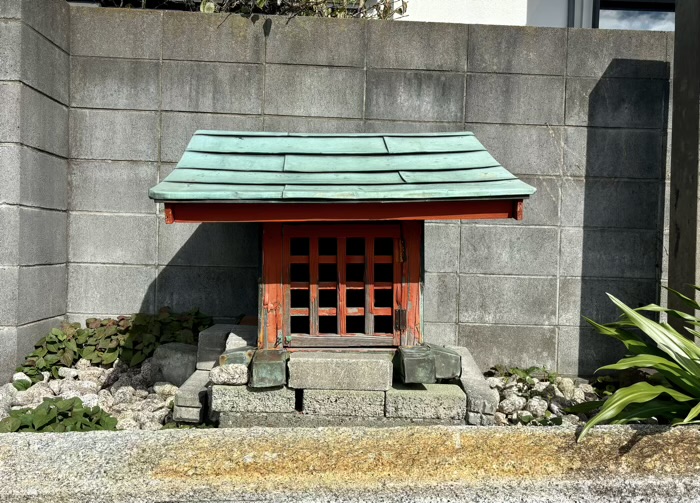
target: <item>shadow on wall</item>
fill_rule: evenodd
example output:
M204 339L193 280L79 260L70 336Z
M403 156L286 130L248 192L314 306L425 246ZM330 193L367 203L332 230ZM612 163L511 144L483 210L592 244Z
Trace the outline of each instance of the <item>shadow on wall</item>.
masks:
M261 262L261 230L258 224L249 223L165 224L164 217L161 211L158 216L159 222L158 268L155 281L150 284L141 304L140 312L154 312L163 306L168 306L176 313L198 308L204 313L214 317L215 322L228 322L241 315L257 315L259 266Z
M585 178L580 182L568 180L563 183L584 184L571 193L580 194L583 189L582 229L562 229L562 246L580 246L580 314L600 322L610 322L617 319L619 312L605 294L611 293L632 307L659 302L664 229L664 201L666 170L666 134L668 121L669 67L667 62L617 59L612 61L590 92L588 99ZM591 375L599 366L617 361L624 353L624 346L612 338L600 335L584 325L569 339L579 344L570 354L578 355L578 375ZM569 301L576 301L576 278L562 278L560 295L570 295ZM562 264L565 276L573 264Z

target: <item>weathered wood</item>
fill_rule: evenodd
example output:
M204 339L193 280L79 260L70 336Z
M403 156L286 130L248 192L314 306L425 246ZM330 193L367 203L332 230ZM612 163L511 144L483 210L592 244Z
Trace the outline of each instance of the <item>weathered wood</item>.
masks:
M292 335L288 344L291 347L352 347L375 346L394 346L393 336L376 335L374 336L358 335L351 335L342 337L336 335L312 336Z
M363 138L349 137L276 137L250 136L226 136L203 135L195 134L187 147L189 151L231 153L288 154L301 153L334 154L382 154L387 152L383 137L367 137Z

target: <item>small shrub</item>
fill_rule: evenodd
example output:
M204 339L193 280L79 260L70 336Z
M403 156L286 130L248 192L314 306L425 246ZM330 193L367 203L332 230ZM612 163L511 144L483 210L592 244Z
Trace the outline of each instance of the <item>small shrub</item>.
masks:
M605 423L620 424L654 419L668 422L674 425L700 422L696 419L700 414L700 347L666 323L658 323L642 315L641 312L666 313L670 316L676 317L695 327L700 326L700 320L692 315L653 304L633 310L613 296L608 294L613 303L619 307L623 314L620 321L605 325L586 319L599 333L621 340L630 354L615 364L604 366L597 370L653 369L656 373L651 378L651 382L643 381L618 389L602 404L600 411L588 422L581 432L580 441L594 425ZM668 289L670 293L677 296L693 310L700 310L700 304L676 291ZM693 336L700 336L697 330L686 327L687 332ZM641 337L635 329L647 335L651 341Z
M544 367L533 366L526 369L523 369L515 367L508 367L501 365L496 365L486 374L497 377L515 377L517 381L533 386L535 378L546 381L555 382L559 374L549 371Z
M78 397L69 399L45 399L40 405L33 409L28 408L11 411L9 416L0 421L0 433L21 432L60 432L79 431L116 430L117 419L108 414L99 407L86 407Z
M26 357L24 364L16 370L25 373L34 383L43 380L42 371L48 371L56 379L59 367L71 367L81 358L87 359L94 365L111 367L117 358L131 366L136 366L152 355L158 345L170 342L197 344L199 332L212 325L212 319L195 309L183 314L171 313L169 308L165 307L156 315L138 313L131 317L121 316L116 319L87 319L85 328L81 328L80 323L63 323L60 328L55 328L35 345L35 351Z

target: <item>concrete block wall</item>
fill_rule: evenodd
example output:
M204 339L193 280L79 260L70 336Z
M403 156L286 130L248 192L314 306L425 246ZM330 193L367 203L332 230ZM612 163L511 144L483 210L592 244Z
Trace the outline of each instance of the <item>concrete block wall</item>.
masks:
M22 176L39 183L26 183L26 202L49 197L33 211L52 212L53 221L19 213L24 204L8 202L0 206L9 225L31 225L36 239L17 231L0 245L1 273L18 283L23 260L60 264L41 266L68 272L62 309L70 319L153 310L165 304L179 310L197 307L219 318L256 312L260 233L257 225L165 225L161 210L147 198L147 191L173 168L195 129L213 129L315 132L400 132L472 130L503 165L539 190L526 205L524 222L427 222L425 228L425 340L467 346L483 368L499 363L524 366L538 364L570 374L585 374L618 355L617 345L588 333L580 315L604 320L616 316L603 292L610 291L634 305L658 300L663 268L664 190L667 164L669 63L672 58L672 36L656 33L295 18L247 19L234 16L69 6L59 0L0 0L1 22L61 34L39 39L53 49L52 57L28 43L20 45L29 59L0 58L3 111L0 127L3 159L35 156L54 167L38 171L22 161ZM64 31L56 30L57 20L27 16L43 1L66 13ZM0 30L0 55L11 54L21 33ZM68 228L47 246L25 245L60 228L60 217ZM49 187L61 187L61 165L70 188L62 197ZM2 289L0 294L17 303L17 290ZM42 137L42 127L64 132ZM1 198L12 186L0 182Z
M68 173L69 39L69 8L65 2L45 0L1 0L0 5L0 231L2 235L0 242L0 381L4 382L24 356L32 351L37 334L44 334L63 319L66 313L67 269Z

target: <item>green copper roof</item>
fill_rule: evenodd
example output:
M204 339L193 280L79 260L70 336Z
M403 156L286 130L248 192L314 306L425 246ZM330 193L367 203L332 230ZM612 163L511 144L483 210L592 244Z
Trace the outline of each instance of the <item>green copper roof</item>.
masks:
M324 201L400 201L490 199L518 199L527 197L536 192L534 188L518 179L499 164L471 132L418 134L305 134L197 131L177 166L164 180L149 191L149 197L159 201L259 201L263 202Z

